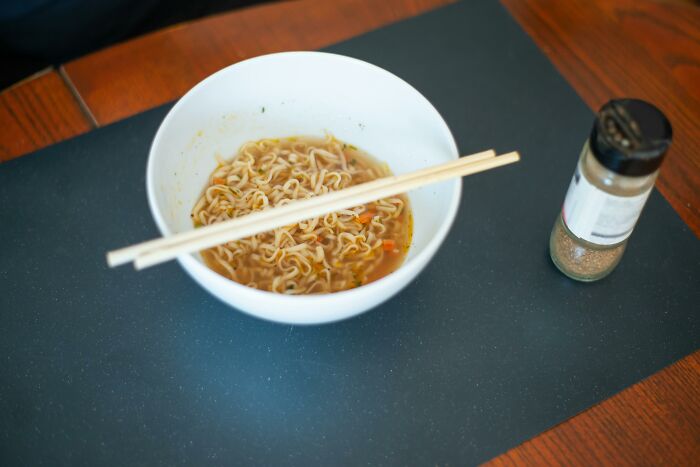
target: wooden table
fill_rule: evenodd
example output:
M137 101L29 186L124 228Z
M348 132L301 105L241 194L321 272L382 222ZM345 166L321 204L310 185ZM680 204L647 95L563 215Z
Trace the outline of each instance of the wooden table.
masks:
M106 49L30 77L0 93L0 162L11 159L175 99L200 80L223 66L257 55L277 51L320 48L448 3L453 0L302 0L254 7L168 28ZM634 96L653 101L668 115L674 126L674 143L656 186L685 221L700 237L700 24L700 7L683 0L567 0L501 0L506 7L594 111L611 97ZM490 461L494 465L531 464L697 465L700 461L700 352L696 352L647 379ZM257 34L261 30L275 33Z

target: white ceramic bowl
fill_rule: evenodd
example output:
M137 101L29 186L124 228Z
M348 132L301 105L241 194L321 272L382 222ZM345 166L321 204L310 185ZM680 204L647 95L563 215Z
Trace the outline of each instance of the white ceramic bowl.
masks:
M262 56L232 65L212 75L191 89L170 111L160 126L151 147L147 170L147 192L151 211L158 227L164 236L193 229L190 213L216 164L215 153L230 159L244 142L261 138L306 135L322 136L327 132L366 151L387 163L396 175L459 157L456 144L446 124L434 107L416 90L398 77L378 67L353 58L318 52L290 52ZM414 219L413 240L406 260L398 270L375 282L347 291L322 295L290 296L255 290L226 279L205 266L199 254L178 257L183 268L203 287L224 302L257 317L280 322L298 324L325 323L354 316L387 300L412 281L431 259L447 234L457 212L461 191L461 179L434 185L409 193Z

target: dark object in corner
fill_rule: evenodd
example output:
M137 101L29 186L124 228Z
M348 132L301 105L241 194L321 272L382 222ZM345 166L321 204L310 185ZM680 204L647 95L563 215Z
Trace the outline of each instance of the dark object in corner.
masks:
M3 65L0 72L0 90L48 66L57 65L124 40L177 23L260 3L267 0L205 0L196 2L184 0L102 0L98 2L87 0L6 0L0 3L0 60Z

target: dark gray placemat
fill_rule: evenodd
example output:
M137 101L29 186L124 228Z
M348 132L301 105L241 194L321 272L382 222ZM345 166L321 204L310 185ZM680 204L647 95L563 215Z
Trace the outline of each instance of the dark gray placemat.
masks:
M227 308L197 287L175 263L137 273L127 267L108 271L103 256L107 250L157 235L145 202L144 175L148 145L168 107L153 110L0 167L0 465L344 464L463 465L487 460L699 348L700 243L658 194L653 194L621 266L609 279L588 285L571 282L555 271L546 254L548 237L593 115L496 1L466 2L357 38L328 50L365 59L397 73L421 90L446 117L464 154L495 145L501 151L520 149L524 158L520 164L466 179L461 211L448 240L421 277L388 303L356 319L320 327L286 327L257 320Z

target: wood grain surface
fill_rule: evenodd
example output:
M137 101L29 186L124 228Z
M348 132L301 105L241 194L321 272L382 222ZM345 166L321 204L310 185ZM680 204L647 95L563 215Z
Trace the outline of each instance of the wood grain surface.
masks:
M700 80L692 80L700 71L700 6L646 1L619 0L614 2L582 0L502 0L513 15L590 107L596 110L613 97L625 96L642 98L652 102L665 112L673 125L674 141L662 168L657 187L689 226L700 236L700 114L700 102L694 98L699 92Z
M89 130L93 124L104 125L179 97L200 79L224 66L255 55L277 51L319 48L448 3L452 0L303 0L255 7L172 27L126 42L66 64L64 77L52 70L0 93L0 160L6 160ZM675 0L500 0L594 111L611 97L632 96L652 100L668 114L674 126L674 144L657 185L685 221L700 236L700 16L700 8L689 1ZM700 465L700 351L489 462L494 465Z
M700 352L696 352L658 373L513 449L485 464L489 466L542 465L593 466L598 465L631 466L687 466L700 465L700 374Z
M59 74L52 70L46 70L28 80L22 82L0 93L0 161L6 161L90 130L94 127L83 112L71 91Z
M386 0L378 1L362 0L307 0L300 2L285 2L260 6L204 19L196 22L167 29L115 46L68 63L64 68L101 125L115 121L180 97L190 88L205 77L223 67L254 56L280 51L317 49L449 3L453 0Z

